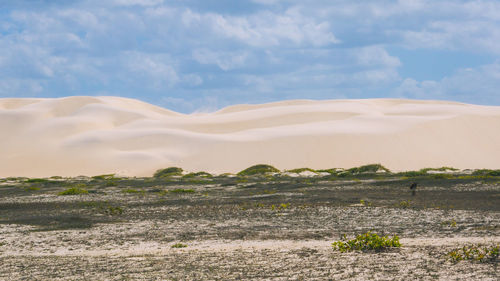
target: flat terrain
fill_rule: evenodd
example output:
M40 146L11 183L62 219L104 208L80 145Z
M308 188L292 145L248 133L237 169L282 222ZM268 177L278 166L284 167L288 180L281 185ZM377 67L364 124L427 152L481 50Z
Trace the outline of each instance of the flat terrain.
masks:
M34 179L14 178L0 180L0 280L237 280L241 279L274 280L364 280L443 280L499 280L498 260L491 262L464 261L452 262L446 254L453 249L469 244L500 245L500 177L446 176L405 177L373 175L369 177L309 177L271 176L251 177L233 176L177 178L116 178L111 176L95 177ZM349 237L369 231L385 235L399 235L403 247L381 252L354 252L342 253L334 251L330 244L345 235ZM71 187L89 192L79 195L58 195ZM419 182L414 195L409 189L411 182ZM187 247L173 248L178 242Z

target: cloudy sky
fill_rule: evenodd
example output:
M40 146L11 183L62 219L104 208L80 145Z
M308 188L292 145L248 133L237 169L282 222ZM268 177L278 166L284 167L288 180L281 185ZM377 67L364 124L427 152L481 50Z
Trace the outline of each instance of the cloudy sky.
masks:
M384 97L451 100L477 104L500 105L500 1L422 0L379 1L323 0L97 0L0 0L0 97L57 97L77 95L109 95L136 98L181 112L210 111L232 104L245 103L260 103L288 99L378 98Z

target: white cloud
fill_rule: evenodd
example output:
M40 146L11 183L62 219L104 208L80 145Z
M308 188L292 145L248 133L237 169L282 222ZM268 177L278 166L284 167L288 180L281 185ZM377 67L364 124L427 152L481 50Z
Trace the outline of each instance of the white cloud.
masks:
M202 64L214 64L218 66L222 70L226 71L244 66L245 63L248 57L248 52L242 52L241 53L235 52L216 52L206 49L195 49L192 54L193 58L198 62Z
M358 49L354 49L353 52L355 54L357 61L360 65L369 66L376 66L391 67L391 68L395 67L399 67L401 64L399 58L389 55L385 49L379 46L371 46Z
M116 5L123 6L131 6L135 5L142 6L154 6L162 4L165 1L163 0L114 0L114 2Z

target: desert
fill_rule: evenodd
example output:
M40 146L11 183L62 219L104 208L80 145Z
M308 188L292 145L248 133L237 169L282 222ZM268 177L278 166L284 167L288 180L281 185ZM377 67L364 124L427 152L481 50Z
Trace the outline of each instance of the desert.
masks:
M53 99L0 99L0 160L0 280L408 280L497 280L500 237L500 130L500 107L473 105L453 102L386 99L317 101L299 100L257 105L236 105L211 113L181 114L136 100L116 97L70 97Z

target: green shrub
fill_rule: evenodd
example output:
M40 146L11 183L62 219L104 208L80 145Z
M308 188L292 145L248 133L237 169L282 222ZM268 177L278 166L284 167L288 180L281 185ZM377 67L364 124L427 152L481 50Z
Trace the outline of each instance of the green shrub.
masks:
M154 173L153 177L158 178L162 178L174 176L178 176L182 175L183 169L178 167L171 167L167 168L158 170Z
M187 178L185 179L192 178L212 178L213 176L212 174L205 172L201 171L203 172L190 173L183 176L183 178Z
M245 176L260 175L264 175L268 173L278 173L281 171L276 168L272 166L263 164L258 164L260 165L255 165L248 168L242 171L241 171L236 175L241 176Z
M349 169L347 170L353 174L370 173L376 173L380 171L386 172L390 172L390 170L380 164L368 164L370 165L366 165Z
M178 243L174 244L170 247L173 248L183 248L188 247L188 245L181 243Z
M57 194L60 195L73 195L88 194L89 192L83 187L87 187L85 185L81 184L78 185L67 189Z
M196 192L192 189L186 189L179 188L171 190L168 192L175 193L192 193Z
M50 181L48 179L40 178L29 178L31 179L27 179L26 182L27 183L45 183Z
M480 169L482 170L477 170L472 173L472 175L477 176L500 176L500 170L494 170L484 169Z
M468 245L451 251L447 254L448 258L454 262L458 262L464 260L476 261L481 262L493 262L498 260L500 250L500 246L490 246L490 247L479 245Z
M369 232L368 233L357 235L354 239L346 241L345 234L343 240L332 243L333 249L341 252L358 251L382 251L388 249L388 248L401 247L399 240L399 236L395 235L391 238L384 236L380 237L379 235Z
M115 174L103 174L105 175L101 175L93 176L92 179L99 180L111 180L116 179L115 176Z
M317 171L313 169L309 168L299 168L297 169L288 170L285 172L294 173L299 173L297 174L308 171L310 172L317 173Z

